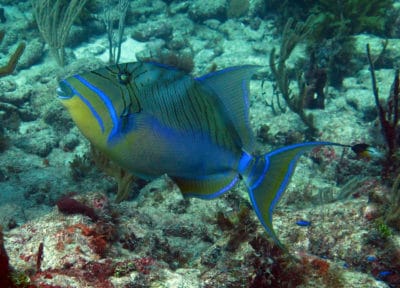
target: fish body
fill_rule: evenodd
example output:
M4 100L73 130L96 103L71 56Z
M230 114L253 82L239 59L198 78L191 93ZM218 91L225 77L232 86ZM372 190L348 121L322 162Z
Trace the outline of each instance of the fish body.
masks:
M76 97L60 97L82 132L94 145L132 173L148 179L154 178L167 173L171 176L191 177L215 173L233 167L241 153L240 143L234 143L240 140L238 135L231 133L233 129L232 124L221 111L224 105L215 97L207 97L212 91L178 70L169 69L149 63L131 63L129 64L110 67L74 76L61 82L60 88ZM123 85L120 79L122 73L136 79ZM212 117L213 123L207 119ZM214 159L211 161L203 161L206 159Z
M249 122L249 82L251 77L259 67L251 65L232 67L195 78L169 66L150 62L134 62L115 65L93 71L75 75L60 82L57 92L59 98L70 113L77 126L90 142L117 163L135 175L147 179L152 179L166 174L173 179L185 196L193 196L205 199L212 199L228 191L241 179L245 181L253 207L263 226L278 245L282 246L273 229L272 222L272 214L289 181L299 157L304 152L321 145L343 145L330 142L307 142L284 147L260 156L253 156L254 139Z

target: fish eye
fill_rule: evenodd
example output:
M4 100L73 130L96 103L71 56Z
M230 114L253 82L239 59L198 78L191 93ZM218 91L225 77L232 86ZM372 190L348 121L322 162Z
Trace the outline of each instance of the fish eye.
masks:
M121 84L125 84L125 85L129 83L130 79L130 74L126 72L119 72L118 75L118 80Z

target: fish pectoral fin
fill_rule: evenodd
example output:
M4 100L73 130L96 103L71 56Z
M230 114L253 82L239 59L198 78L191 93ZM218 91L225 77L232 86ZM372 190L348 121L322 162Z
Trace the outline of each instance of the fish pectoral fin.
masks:
M234 171L230 172L210 175L196 179L191 179L176 177L170 177L177 185L180 189L182 193L185 197L196 197L204 199L212 199L217 197L221 195L231 189L239 180L239 176L237 172Z

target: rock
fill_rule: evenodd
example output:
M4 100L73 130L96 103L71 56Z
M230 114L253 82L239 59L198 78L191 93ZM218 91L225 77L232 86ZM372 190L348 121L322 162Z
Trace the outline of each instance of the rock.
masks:
M53 127L54 127L55 130L63 133L67 133L74 125L70 117L63 107L60 107L62 106L56 104L52 104L44 114L43 117L44 122L48 124Z
M264 3L267 1L261 0L252 0L251 2L250 0L249 14L249 16L250 14L252 19L253 18L257 16L262 18L263 17L265 16L267 9L266 10L268 4Z
M354 35L355 43L355 56L364 59L366 58L366 45L369 44L370 48L371 55L373 59L377 57L381 54L383 48L383 44L385 39L372 35L366 34ZM400 51L398 48L400 45L400 39L396 39L388 39L388 43L386 47L386 50L381 56L375 63L375 69L379 69L383 68L392 69L394 68L396 63L400 63ZM364 64L368 64L367 62Z
M48 129L42 129L39 127L32 127L27 133L21 136L15 141L14 145L18 148L24 151L24 152L37 155L41 157L45 157L49 155L53 148L57 146L59 141L58 137L55 134L52 129L46 128Z
M78 146L80 142L76 135L70 133L63 137L60 142L60 146L63 150L72 151Z
M185 13L188 9L190 5L190 3L185 1L186 2L174 3L176 1L173 1L169 6L170 12L174 15L180 13Z
M126 23L127 25L140 23L141 22L145 22L141 20L148 19L154 15L158 16L164 13L166 8L166 4L162 1L158 0L154 0L150 1L146 0L137 0L132 2L127 12Z
M0 83L0 90L4 92L15 92L17 86L16 82L10 79L11 80L6 79L8 80L2 80ZM4 101L3 99L2 101Z
M43 42L38 38L36 38L31 41L27 42L26 45L27 45L17 65L18 70L19 69L26 69L40 62L43 56L44 46L44 42Z
M193 0L189 8L189 16L193 21L197 22L201 22L208 19L217 19L223 21L225 21L227 17L227 0L223 0L209 1L206 6L203 0Z
M0 83L0 90L2 90L7 93L1 94L0 95L0 102L12 104L16 106L20 106L24 105L24 103L28 102L31 96L32 92L30 91L22 91L24 92L19 91L19 93L15 93L17 86L16 82L12 80L5 80L1 82Z
M171 24L164 21L153 21L137 25L136 29L133 31L132 36L133 39L144 42L148 41L153 38L160 38L166 40L168 40L172 35L172 33L173 29Z

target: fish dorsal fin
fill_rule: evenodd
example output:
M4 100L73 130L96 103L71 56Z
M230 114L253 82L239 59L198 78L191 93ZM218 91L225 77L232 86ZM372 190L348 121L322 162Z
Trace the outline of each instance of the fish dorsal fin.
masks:
M200 77L196 78L196 80L214 91L221 101L225 108L229 118L240 137L242 142L242 147L248 151L253 151L254 137L249 122L249 82L251 77L260 66L252 65L246 65L244 66L237 66L210 73Z
M184 72L173 67L166 65L154 62L143 62L139 70L133 71L138 75L135 75L135 81L139 86L143 85L144 86L152 86L158 84L170 83L178 79L182 78L185 74Z
M234 171L224 173L205 176L198 179L189 179L177 177L170 177L177 185L180 189L182 193L185 197L196 197L204 199L212 199L217 197L228 191L237 183L239 179L239 175Z

